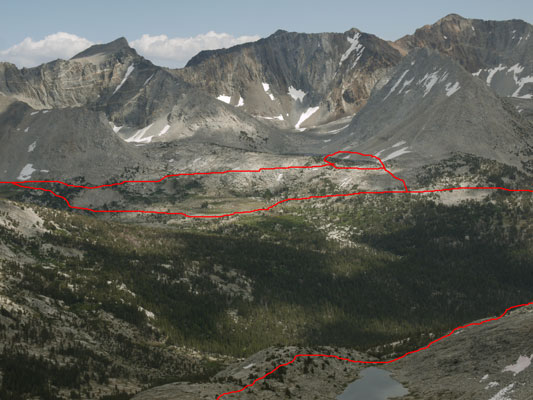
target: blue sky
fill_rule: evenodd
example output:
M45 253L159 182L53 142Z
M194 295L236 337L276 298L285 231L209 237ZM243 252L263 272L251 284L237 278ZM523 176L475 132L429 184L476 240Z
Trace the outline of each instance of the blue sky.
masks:
M58 32L65 32L86 40L80 44L107 42L124 35L131 43L145 35L149 38L159 35L166 35L167 39L196 37L213 31L228 36L202 38L198 43L178 42L179 50L184 53L195 51L203 46L231 45L247 39L267 36L278 29L304 32L345 31L352 27L375 34L385 39L393 40L412 32L418 27L432 23L453 11L466 17L486 19L523 19L533 23L533 0L439 0L403 0L362 0L270 0L266 1L246 0L207 1L157 0L144 1L102 0L28 0L22 1L2 0L0 19L0 52L0 59L10 59L4 51L30 37L34 43ZM44 57L46 42L41 49ZM26 46L26 52L36 47ZM51 56L55 56L54 51L49 51ZM191 54L183 54L187 59ZM177 64L184 62L178 59Z

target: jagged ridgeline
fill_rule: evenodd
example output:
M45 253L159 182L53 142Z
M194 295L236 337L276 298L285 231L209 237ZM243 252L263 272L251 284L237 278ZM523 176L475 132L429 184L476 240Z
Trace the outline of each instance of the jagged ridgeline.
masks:
M419 347L456 326L503 311L507 307L533 299L533 202L531 193L480 190L427 194L367 195L286 203L264 213L221 219L186 219L178 216L77 212L50 194L0 183L0 399L75 398L125 399L142 390L138 400L210 398L241 387L301 352L331 353L352 358L384 360ZM483 21L450 15L392 43L354 28L344 33L309 34L279 31L264 39L226 49L200 52L181 69L162 68L139 56L124 38L91 47L72 58L23 69L0 62L0 181L52 180L88 186L132 180L157 180L166 174L320 165L325 155L341 150L375 154L414 191L465 186L531 189L533 166L533 26L523 21ZM172 177L157 183L130 183L110 188L89 190L44 182L41 186L69 199L71 205L102 210L145 210L211 216L266 207L284 199L334 194L404 190L402 184L381 170L341 169L346 167L377 167L377 160L342 153L331 158L341 170L328 167ZM455 336L436 353L422 353L390 370L400 377L414 398L532 397L530 367L513 374L533 352L526 339L532 314L527 310L493 326ZM247 399L337 397L362 369L331 360L301 360L242 394Z

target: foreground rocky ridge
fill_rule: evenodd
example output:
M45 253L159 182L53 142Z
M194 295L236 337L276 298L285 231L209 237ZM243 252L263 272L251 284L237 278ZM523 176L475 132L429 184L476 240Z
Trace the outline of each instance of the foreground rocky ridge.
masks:
M530 343L529 336L533 327L533 307L529 306L511 312L500 320L463 329L423 350L391 364L383 364L378 367L392 372L395 379L402 383L409 393L400 399L505 399L524 400L533 397L532 381L533 377L533 348ZM227 395L227 398L254 399L292 398L313 399L336 399L349 383L357 379L360 371L368 366L322 357L301 357L291 365L284 367L240 393ZM241 389L245 385L252 383L254 379L291 360L295 354L331 354L354 360L371 361L376 359L367 354L348 351L344 349L322 348L315 349L287 347L267 349L227 368L215 376L210 384L171 384L151 389L134 396L134 400L156 400L212 398L227 392ZM401 352L388 355L384 359L402 355ZM393 350L397 343L387 347Z

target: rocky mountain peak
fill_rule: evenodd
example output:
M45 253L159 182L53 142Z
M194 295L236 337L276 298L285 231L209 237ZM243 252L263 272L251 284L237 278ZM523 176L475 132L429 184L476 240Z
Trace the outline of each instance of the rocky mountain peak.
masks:
M136 51L130 47L128 42L126 38L121 37L113 41L105 44L100 44L94 45L83 51L71 58L72 60L76 59L85 58L98 55L114 55L120 53L128 53L132 55L137 55Z
M359 33L359 34L364 33L358 29L354 27L353 27L344 33L347 35L351 35Z
M462 21L466 21L470 20L466 18L461 16L461 15L453 13L451 13L442 18L438 20L436 24L441 24L446 23L453 22L457 23Z
M275 31L271 36L272 37L282 35L289 33L288 31L281 29L279 29Z

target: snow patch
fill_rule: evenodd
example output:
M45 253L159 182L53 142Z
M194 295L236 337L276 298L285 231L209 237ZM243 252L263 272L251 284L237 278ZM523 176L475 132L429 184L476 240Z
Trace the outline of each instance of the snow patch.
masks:
M153 78L154 74L153 74L148 78L147 78L143 85L144 86L145 86L149 83L152 78Z
M244 366L243 369L249 369L255 365L256 364L252 363L251 364Z
M391 146L391 147L395 148L396 147L402 146L402 145L406 144L406 141L401 141L397 143Z
M451 96L458 91L461 87L458 81L455 84L447 83L445 88L446 92L446 94L449 98Z
M302 113L296 125L295 126L296 129L301 129L300 127L302 123L310 117L317 111L318 111L319 107L318 106L316 107L311 107L307 109L304 113Z
M297 89L292 86L289 86L288 90L288 94L296 101L303 101L303 99L306 95L306 93L304 91Z
M37 114L41 111L33 111L35 112L31 112L30 115L32 116Z
M414 78L412 78L412 79L404 81L402 87L399 91L398 93L401 94L405 88L409 86L414 80ZM405 94L409 92L409 90L408 89L405 93Z
M511 397L507 396L509 395L513 392L513 388L515 384L516 383L511 383L511 384L507 386L502 389L492 397L488 400L511 400Z
M490 382L486 385L484 389L487 390L494 387L499 386L499 383L495 381L491 381L493 382Z
M516 363L505 367L502 371L503 372L513 372L515 376L519 373L523 371L528 367L531 365L531 361L533 360L533 354L529 357L520 355Z
M280 173L277 178L277 180L278 182L282 180L283 176L284 175Z
M487 374L485 374L480 380L480 382L484 381L484 380L488 379L489 375Z
M146 127L137 131L134 135L129 138L125 139L126 142L145 143L150 143L153 136L148 136L150 137L143 138L144 134L151 128L153 124L151 124Z
M35 150L36 146L36 141L33 142L33 143L29 145L28 150L28 152L33 152Z
M409 71L410 70L406 70L400 77L396 83L393 86L390 91L384 99L384 100L388 98L396 89L401 82L405 76Z
M340 128L325 132L323 133L330 134L334 134L339 132L343 130L349 126L351 124L348 124Z
M266 83L262 82L263 89L268 95L271 99L271 100L275 100L274 96L273 95L270 90L270 86L268 83ZM270 94L269 92L270 91Z
M122 126L116 126L113 124L112 123L113 127L112 128L115 133L118 133L122 128Z
M517 81L518 86L519 86L516 91L512 94L512 97L526 99L531 99L533 98L533 94L526 94L521 96L520 93L525 85L529 83L533 83L533 76L525 76L527 77L522 78Z
M230 104L231 98L231 96L221 95L220 94L217 98L217 100L221 101L225 103Z
M49 110L43 110L43 114L45 114L51 111Z
M236 106L236 107L240 107L244 106L244 99L241 97L240 97L237 105Z
M364 49L364 47L359 53L358 51L358 55L351 68L352 68L352 69L356 67L358 62L362 56Z
M27 180L31 178L32 173L36 171L33 167L33 164L28 164L24 166L16 180L24 181Z
M381 161L386 161L391 160L400 156L412 152L407 149L409 148L408 146L393 152L393 153L390 154Z
M24 132L27 133L29 131L29 127L25 128Z
M276 119L282 121L284 120L283 116L281 113L280 115L272 117L260 116L256 116L259 118L265 119L267 120L271 120Z
M123 86L126 81L133 71L134 69L134 65L130 65L127 69L126 73L122 81L121 82L116 88L113 93L113 95Z
M505 70L508 67L501 65L503 64L499 64L499 66L488 70L489 73L486 80L487 84L490 85L494 76L497 72Z
M471 74L474 76L475 76L479 77L480 73L484 70L482 69L480 69L480 70L474 73Z
M159 136L161 136L167 133L170 128L170 125L167 124L160 132L158 135Z
M339 64L340 67L344 61L349 57L352 52L356 51L358 55L357 59L356 59L354 64L352 66L353 69L362 55L363 52L365 48L364 47L359 41L361 34L358 32L356 32L353 38L347 37L347 39L350 44L350 46L346 51L341 57Z
M524 68L518 63L508 69L509 72L513 72L515 81L518 85L518 75L519 75L523 72Z
M442 76L439 77L439 74L440 70L438 70L430 74L428 72L422 79L418 81L418 84L420 84L424 85L425 89L423 97L425 97L432 89L438 82L442 82L443 81L447 78L448 74L446 71Z

